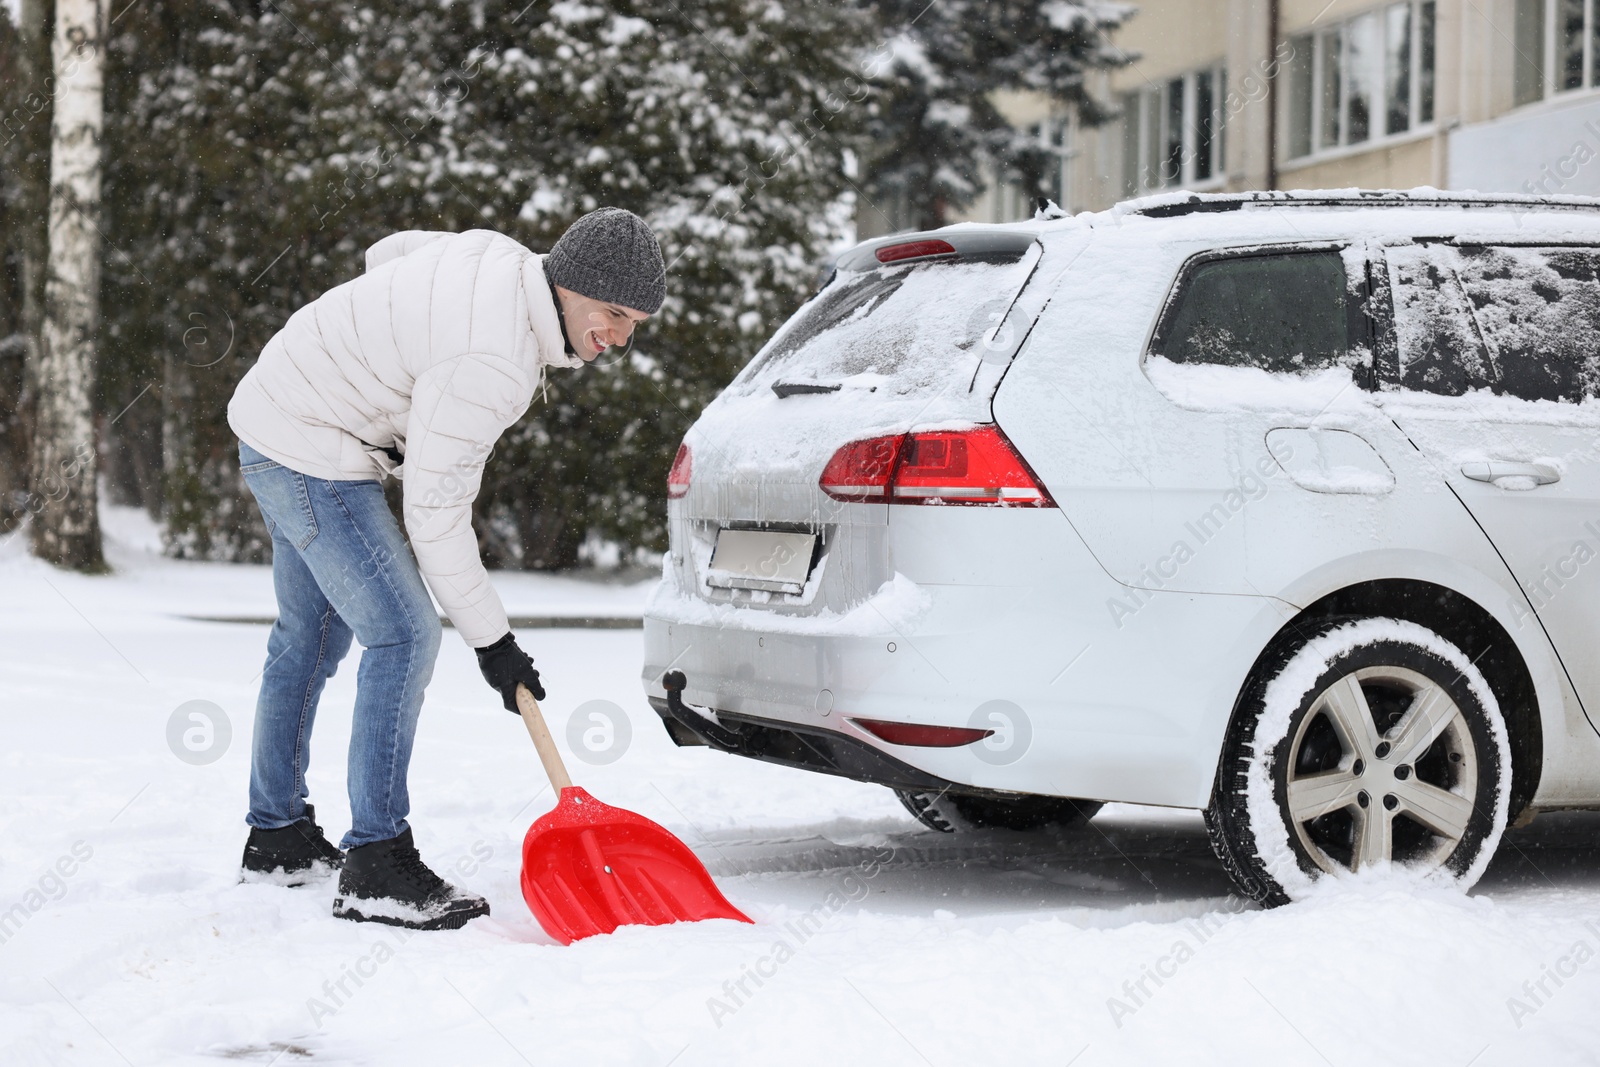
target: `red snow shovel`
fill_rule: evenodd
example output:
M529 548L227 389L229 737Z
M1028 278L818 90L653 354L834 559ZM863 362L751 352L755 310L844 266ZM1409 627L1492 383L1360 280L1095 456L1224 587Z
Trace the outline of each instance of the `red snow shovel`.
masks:
M563 944L600 933L609 933L624 924L656 925L716 918L752 921L723 897L705 868L686 845L662 827L641 815L601 803L572 783L535 700L525 686L517 686L519 710L558 797L556 807L533 823L524 839L521 887L527 904L545 931Z

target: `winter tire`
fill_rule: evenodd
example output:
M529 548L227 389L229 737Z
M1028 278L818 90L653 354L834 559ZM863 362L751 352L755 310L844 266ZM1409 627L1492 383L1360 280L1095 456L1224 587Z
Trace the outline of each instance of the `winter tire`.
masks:
M1097 802L1040 796L1022 795L1005 799L954 794L945 792L934 793L894 790L908 811L927 827L944 833L991 829L1022 831L1079 826L1090 820L1102 805Z
M1267 651L1241 693L1224 743L1214 795L1205 817L1214 850L1243 893L1270 907L1304 897L1320 877L1405 867L1422 879L1467 888L1476 882L1496 849L1506 824L1511 764L1506 730L1497 701L1481 674L1455 645L1422 625L1388 618L1335 618L1302 628Z

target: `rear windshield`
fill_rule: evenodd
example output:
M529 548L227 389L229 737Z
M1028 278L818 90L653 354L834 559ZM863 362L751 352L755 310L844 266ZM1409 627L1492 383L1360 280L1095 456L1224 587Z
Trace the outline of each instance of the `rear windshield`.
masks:
M1038 258L1036 245L1019 258L972 260L930 260L841 274L796 314L770 344L738 377L727 392L738 397L798 386L795 392L866 388L890 395L934 395L958 383L965 390L985 352L1011 354L1016 338L1006 345L1009 322L987 346L984 339L1001 321Z

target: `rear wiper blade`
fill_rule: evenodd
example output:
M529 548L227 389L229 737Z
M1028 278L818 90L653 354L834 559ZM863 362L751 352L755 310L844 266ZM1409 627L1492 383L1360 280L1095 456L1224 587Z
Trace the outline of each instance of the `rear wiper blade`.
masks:
M772 384L771 389L780 398L786 398L795 395L834 393L840 391L842 387L840 383L827 384L811 382L786 382L780 381Z

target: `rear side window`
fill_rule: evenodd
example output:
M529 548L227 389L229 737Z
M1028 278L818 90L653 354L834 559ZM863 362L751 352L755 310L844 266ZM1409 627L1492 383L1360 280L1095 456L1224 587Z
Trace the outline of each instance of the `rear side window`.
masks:
M1600 395L1600 252L1594 249L1432 245L1389 250L1401 387L1452 396L1479 388L1528 400L1575 402Z
M731 384L727 393L736 397L764 393L773 388L823 391L840 387L873 389L881 396L935 394L958 387L964 392L986 350L984 339L999 324L1037 261L1037 247L1020 256L925 260L861 271L843 272L795 315L769 345Z
M1303 373L1349 364L1351 351L1349 302L1344 264L1338 251L1308 251L1209 258L1188 266L1169 304L1151 351L1174 363L1250 367L1272 372Z

